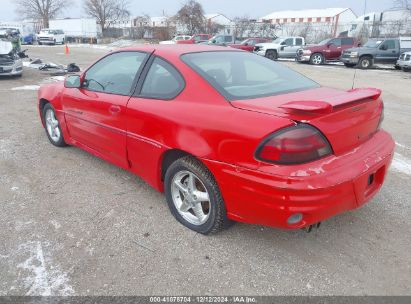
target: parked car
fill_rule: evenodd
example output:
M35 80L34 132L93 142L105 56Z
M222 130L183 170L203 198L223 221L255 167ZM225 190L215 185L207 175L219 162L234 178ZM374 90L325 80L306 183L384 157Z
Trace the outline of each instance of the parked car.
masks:
M399 38L392 38L370 39L365 45L361 47L348 49L344 51L341 57L341 61L348 67L358 66L359 68L366 69L371 68L376 63L395 64L402 53L409 51L411 51L411 37L403 37Z
M65 34L62 30L56 29L42 29L37 36L37 40L39 45L46 44L53 44L51 45L60 44L64 44L65 42Z
M179 44L195 44L199 43L206 42L211 38L211 35L207 34L197 34L192 36L191 35L190 39L186 40L177 40L176 43Z
M179 35L175 36L172 40L168 40L159 42L159 44L175 44L179 41L183 41L188 40L192 37L191 36L185 35Z
M35 38L34 34L26 34L28 35L23 35L21 38L21 44L27 45L26 44L32 45L36 39Z
M79 75L69 75L64 82L42 85L38 92L38 108L43 126L51 143L56 146L74 145L138 175L159 191L164 191L171 212L177 220L190 229L203 234L214 233L226 227L233 221L291 229L307 227L340 213L361 207L380 190L394 153L394 140L381 127L383 116L383 104L380 90L368 88L345 91L324 87L285 66L259 56L231 48L224 48L205 45L190 45L173 48L156 45L146 45L118 50L108 54Z
M345 38L335 38L327 39L323 41L316 45L312 45L306 46L298 50L296 58L298 62L308 62L315 65L320 65L330 61L339 61L343 51L350 48L359 46L358 40L354 38L347 37Z
M230 47L239 49L251 52L253 51L256 44L265 43L271 41L272 41L272 39L262 38L249 38L247 39L246 39L239 44L234 44L230 45Z
M407 52L402 54L397 62L396 66L397 66L404 71L409 72L407 71L411 71L411 52Z
M11 41L0 40L0 76L22 76L23 70L23 64L21 59L18 55L17 51L14 47Z
M261 56L264 56L272 60L276 60L279 58L295 58L298 50L305 45L305 39L302 37L279 37L269 43L261 43L256 45L253 52Z
M212 45L225 46L232 45L236 43L236 39L235 36L231 35L215 35L217 36L213 36L206 44Z

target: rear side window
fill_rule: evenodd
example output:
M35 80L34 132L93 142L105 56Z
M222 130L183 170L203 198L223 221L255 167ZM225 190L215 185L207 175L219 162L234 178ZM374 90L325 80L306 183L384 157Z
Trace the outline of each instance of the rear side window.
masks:
M303 39L301 38L296 38L296 45L299 46L303 45Z
M354 44L354 40L351 38L342 38L342 45L352 45Z
M142 97L157 99L166 99L164 100L174 99L183 89L185 85L184 80L180 74L172 65L165 61L157 57L155 58L145 79L142 88L140 95Z
M225 42L231 42L232 40L231 36L225 36Z

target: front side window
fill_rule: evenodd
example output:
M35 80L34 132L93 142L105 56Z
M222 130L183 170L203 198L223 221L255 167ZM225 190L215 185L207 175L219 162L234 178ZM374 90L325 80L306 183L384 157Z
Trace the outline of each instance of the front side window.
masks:
M149 98L158 99L164 99L166 100L175 98L183 89L185 84L184 80L180 74L172 65L165 61L157 57L155 58L145 79L141 91L140 96Z
M335 46L341 46L341 39L337 38L338 39L334 39L330 41L330 45L331 44Z
M214 52L192 53L183 55L181 59L206 80L222 95L229 100L253 99L261 97L270 96L309 89L319 87L317 83L286 67L280 64L262 57L244 52L219 51L221 52Z
M122 95L129 95L131 91L135 77L147 55L146 53L136 52L119 52L108 56L99 61L86 72L83 88L93 91Z
M231 36L225 36L225 42L231 42L232 40Z
M294 41L293 40L295 39L291 38L286 39L281 45L292 46L293 46Z

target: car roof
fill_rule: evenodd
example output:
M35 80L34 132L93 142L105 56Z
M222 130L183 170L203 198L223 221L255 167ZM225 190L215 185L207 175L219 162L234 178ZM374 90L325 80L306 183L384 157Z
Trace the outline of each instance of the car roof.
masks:
M174 57L178 57L184 54L190 53L207 52L223 51L238 52L243 52L240 50L234 49L221 46L215 46L204 44L186 44L164 45L159 45L161 44L156 45L141 45L124 48L117 51L132 51L155 52L161 55L170 55Z

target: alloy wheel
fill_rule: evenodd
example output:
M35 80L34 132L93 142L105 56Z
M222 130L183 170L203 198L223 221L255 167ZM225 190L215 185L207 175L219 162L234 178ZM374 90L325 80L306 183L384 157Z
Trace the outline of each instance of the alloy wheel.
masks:
M61 136L61 132L59 126L58 120L56 119L54 111L51 109L47 109L45 116L46 129L50 137L54 142L58 142L59 141Z
M179 171L174 176L172 180L171 187L172 200L178 212L185 220L194 225L198 226L203 224L209 219L211 205L208 191L200 179L193 173L189 171Z
M318 55L314 55L312 59L312 61L315 65L319 65L321 64L323 60L321 55L317 54Z

